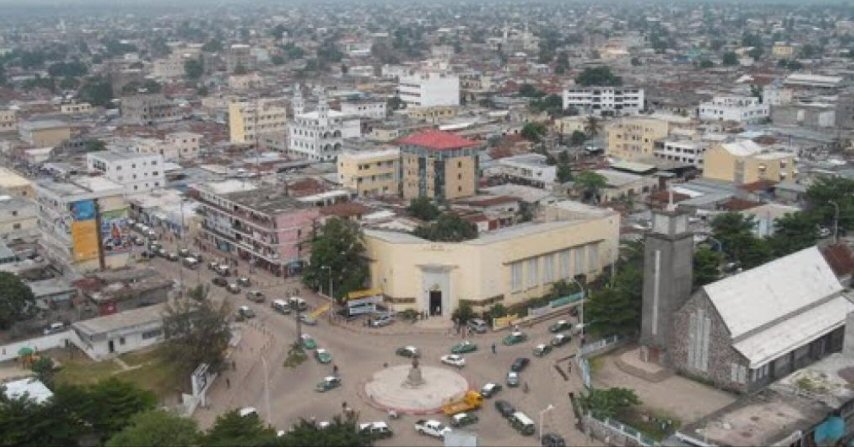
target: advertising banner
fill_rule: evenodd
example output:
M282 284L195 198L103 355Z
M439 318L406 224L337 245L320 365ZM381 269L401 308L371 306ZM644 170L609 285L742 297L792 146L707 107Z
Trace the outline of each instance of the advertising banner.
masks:
M130 252L132 247L130 228L128 224L128 208L122 208L124 209L105 211L101 213L101 231L102 245L105 256Z
M95 220L86 220L82 221L75 221L71 223L71 232L74 257L74 261L84 261L94 259L98 257L98 246L97 229Z
M85 200L81 201L75 202L71 204L71 213L74 221L80 221L95 220L95 204L93 200Z

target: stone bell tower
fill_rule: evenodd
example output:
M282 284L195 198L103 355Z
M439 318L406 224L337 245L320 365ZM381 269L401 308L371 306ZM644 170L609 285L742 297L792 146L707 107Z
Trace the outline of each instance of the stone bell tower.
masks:
M673 315L689 298L692 290L693 272L693 233L689 230L687 214L676 211L672 205L665 210L654 210L652 217L652 231L646 235L645 241L644 270L641 337L641 360L663 364L668 363L667 350L672 332Z

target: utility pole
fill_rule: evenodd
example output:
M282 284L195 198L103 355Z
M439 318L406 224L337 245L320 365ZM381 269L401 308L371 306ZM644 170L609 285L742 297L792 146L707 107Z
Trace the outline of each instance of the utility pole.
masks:
M265 401L266 411L267 423L271 425L271 414L270 401L269 388L268 365L265 356L261 355L260 357L264 368L264 379Z
M838 203L834 201L828 201L834 208L834 221L833 236L833 240L834 244L838 244L838 224L840 209Z

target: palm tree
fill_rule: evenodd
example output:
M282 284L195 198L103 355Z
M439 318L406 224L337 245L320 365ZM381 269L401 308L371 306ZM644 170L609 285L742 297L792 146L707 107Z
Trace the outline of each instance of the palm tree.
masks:
M592 115L588 116L584 125L584 130L588 137L593 137L597 136L601 128L601 124L598 118Z

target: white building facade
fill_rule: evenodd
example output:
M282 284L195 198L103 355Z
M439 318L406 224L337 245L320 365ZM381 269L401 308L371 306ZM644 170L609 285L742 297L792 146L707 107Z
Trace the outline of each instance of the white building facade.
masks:
M460 106L460 81L458 76L452 73L432 71L419 71L400 77L398 91L401 100L409 107L456 106Z
M340 110L342 114L364 118L381 120L387 118L387 105L385 101L356 101L352 102L342 102L340 105Z
M579 87L575 86L563 90L563 109L574 108L582 114L617 116L635 114L644 109L645 105L644 89L628 87Z
M288 127L288 154L314 161L333 161L341 151L344 138L356 138L361 136L360 120L335 110L330 110L325 96L321 94L318 101L317 111L304 112L301 93L297 93L293 100L293 104L295 116ZM296 92L300 91L297 86Z
M674 161L689 164L699 169L703 168L703 159L705 152L709 146L707 142L689 139L666 139L656 145L653 155L658 159Z
M171 146L176 151L179 159L192 159L197 157L199 152L202 135L197 133L189 132L176 132L165 135L165 141L166 145Z
M540 154L523 154L520 155L502 158L497 160L496 165L493 169L493 173L507 177L517 182L540 188L550 188L554 185L556 177L556 166L552 165L548 165L546 157Z
M699 109L699 119L706 121L734 121L740 123L754 123L768 118L770 114L769 106L760 102L759 98L743 96L727 96L723 97L715 97L710 101L701 103Z
M144 154L128 152L121 152L101 151L87 154L87 166L90 172L101 172L104 177L123 186L126 194L140 193L162 188L165 184L164 164L162 155L156 154Z

